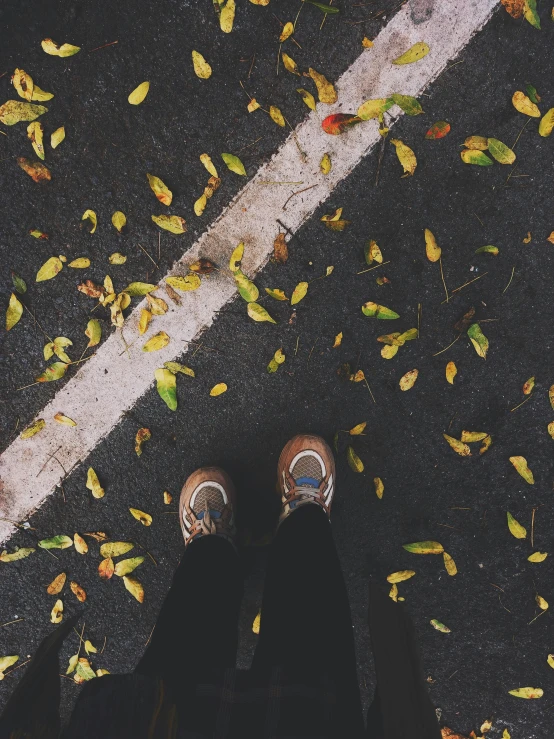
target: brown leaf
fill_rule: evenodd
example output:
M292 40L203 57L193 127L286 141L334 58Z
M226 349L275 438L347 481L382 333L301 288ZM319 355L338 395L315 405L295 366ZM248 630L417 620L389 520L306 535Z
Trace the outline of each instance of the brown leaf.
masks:
M501 0L502 4L506 10L512 17L517 19L522 16L525 8L525 0Z
M46 166L39 162L34 162L25 157L18 157L17 160L18 165L36 182L46 181L51 180L51 175L50 171Z
M190 270L199 274L209 274L214 271L218 267L208 259L204 258L201 258L189 265Z
M454 325L454 329L459 332L465 332L471 323L476 311L473 305Z
M98 572L100 577L105 580L109 579L113 576L115 567L114 568L114 563L111 557L109 557L101 561L98 567Z
M442 739L468 739L460 734L455 732L446 726L441 729Z
M288 259L288 249L284 233L279 233L274 242L274 259L277 263L282 264L286 263Z
M80 602L85 602L87 597L85 590L79 585L75 582L73 580L70 584L70 589Z
M79 284L77 287L78 290L88 296L94 298L100 298L106 294L105 288L101 286L96 284L92 280L87 280L84 282Z
M62 572L48 585L47 590L48 595L56 595L60 593L64 586L66 581L66 573Z

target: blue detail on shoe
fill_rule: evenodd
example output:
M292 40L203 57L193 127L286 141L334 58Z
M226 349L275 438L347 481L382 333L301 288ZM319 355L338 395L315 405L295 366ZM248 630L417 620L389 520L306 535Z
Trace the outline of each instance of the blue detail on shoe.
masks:
M210 514L212 518L217 519L221 518L221 512L219 511L214 510L210 509ZM196 516L198 520L202 520L204 516L205 512L206 511L200 511Z
M315 488L319 488L320 484L320 481L310 477L302 477L295 480L296 485L300 486L301 485L309 485L314 487Z

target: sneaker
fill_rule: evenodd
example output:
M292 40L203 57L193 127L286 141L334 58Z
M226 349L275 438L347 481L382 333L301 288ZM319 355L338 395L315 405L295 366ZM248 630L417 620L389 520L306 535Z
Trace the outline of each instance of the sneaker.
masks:
M322 438L314 435L302 434L294 437L286 445L281 453L278 464L278 489L281 495L282 507L279 519L279 524L293 511L301 505L309 503L315 503L321 506L329 516L334 491L335 473L334 457L330 448Z
M216 535L224 537L234 544L236 533L234 518L234 508L236 500L236 495L233 483L225 471L217 467L205 467L197 470L191 474L185 483L180 496L179 510L180 520L186 547L192 541L207 535Z

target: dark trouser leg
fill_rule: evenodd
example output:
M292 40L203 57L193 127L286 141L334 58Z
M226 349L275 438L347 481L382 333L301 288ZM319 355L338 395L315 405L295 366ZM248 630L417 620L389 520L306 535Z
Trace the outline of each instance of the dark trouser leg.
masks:
M266 574L262 608L260 636L253 662L253 669L275 665L311 667L329 672L335 684L345 737L356 737L364 729L357 675L353 633L350 610L346 589L329 522L323 510L315 504L305 504L295 511L282 523L271 546Z
M163 677L170 684L178 684L185 670L194 672L197 668L226 667L235 667L238 636L238 620L243 588L243 576L238 554L228 541L216 535L208 535L190 543L175 573L171 588L161 608L151 640L136 669L139 673Z

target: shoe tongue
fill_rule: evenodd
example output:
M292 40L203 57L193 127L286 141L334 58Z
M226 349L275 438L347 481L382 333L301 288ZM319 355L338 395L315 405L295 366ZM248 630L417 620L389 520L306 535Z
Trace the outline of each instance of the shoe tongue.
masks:
M300 477L294 480L298 487L303 487L318 488L321 482L314 478L304 476L306 477Z

